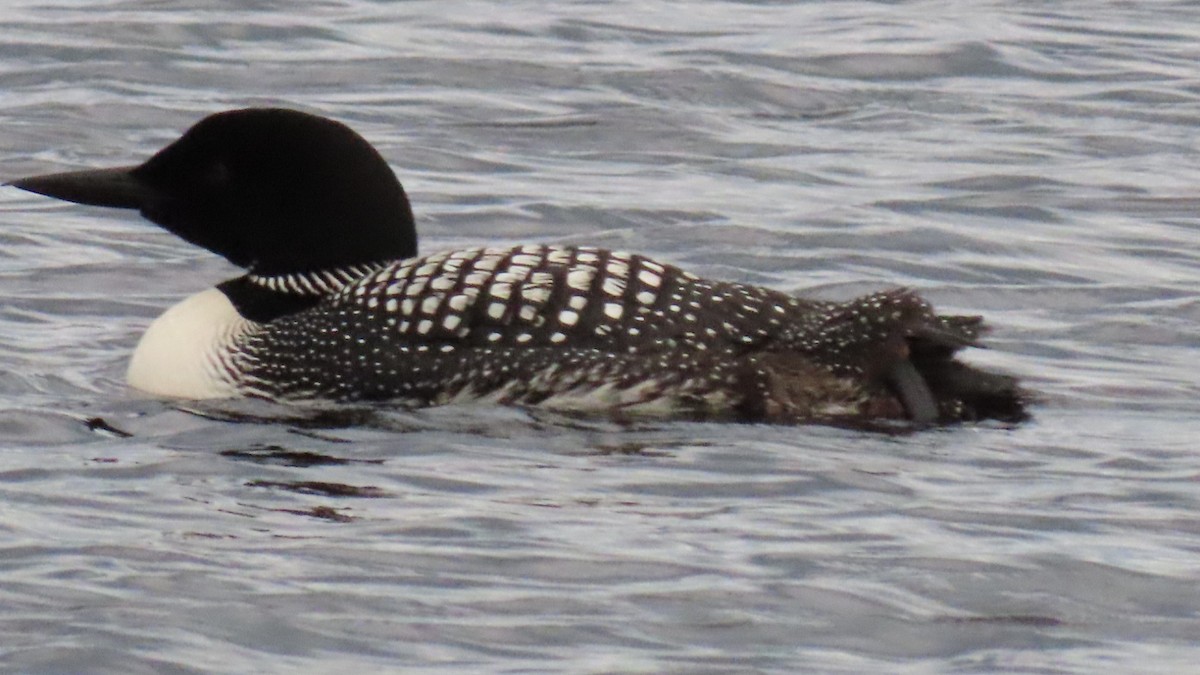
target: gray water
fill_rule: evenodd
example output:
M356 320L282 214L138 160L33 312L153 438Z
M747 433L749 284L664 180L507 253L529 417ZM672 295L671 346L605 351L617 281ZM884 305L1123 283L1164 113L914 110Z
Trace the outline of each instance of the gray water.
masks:
M4 188L0 198L0 664L6 672L340 672L750 673L765 672L1183 672L1200 660L1200 402L1197 372L1200 258L1200 10L1190 3L934 2L243 2L55 2L18 0L0 14L0 177L138 162L208 112L252 105L287 105L339 118L373 140L396 169L414 201L425 251L488 242L586 243L645 252L703 274L836 299L900 284L917 288L943 311L985 313L996 330L972 361L1021 376L1038 394L1034 420L1015 428L983 424L899 436L837 429L566 418L511 409L304 410L249 403L173 405L125 389L123 367L147 322L176 300L235 274L226 264L125 213L75 207Z

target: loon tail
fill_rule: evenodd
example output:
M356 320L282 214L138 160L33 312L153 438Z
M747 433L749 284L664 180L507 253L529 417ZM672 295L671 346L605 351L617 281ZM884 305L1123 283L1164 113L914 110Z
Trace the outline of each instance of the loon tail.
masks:
M981 347L978 340L987 330L982 317L937 315L926 301L909 289L899 288L858 298L847 303L831 305L821 322L793 340L805 353L840 375L862 378L877 409L900 402L903 415L919 425L991 419L1007 422L1027 420L1026 396L1013 377L982 370L957 360L957 354L966 347Z
M911 353L909 360L938 403L938 418L947 421L974 421L988 419L1014 423L1029 419L1025 404L1027 396L1014 377L986 371L962 362L955 358L958 351L967 346L984 347L975 340L988 329L980 316L938 316L938 321L945 330L929 332L918 330L909 339ZM970 335L969 343L962 339Z

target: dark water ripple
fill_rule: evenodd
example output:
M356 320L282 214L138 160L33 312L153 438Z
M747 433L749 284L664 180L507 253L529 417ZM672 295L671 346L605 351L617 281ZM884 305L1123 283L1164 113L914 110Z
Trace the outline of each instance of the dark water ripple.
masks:
M1200 466L1197 457L1200 236L1196 9L1188 3L1093 3L1084 11L1053 3L836 2L534 3L345 2L157 3L13 3L0 20L0 177L130 162L156 149L205 112L250 105L292 105L341 118L379 144L414 199L426 250L495 240L588 243L650 252L701 273L835 298L901 283L919 289L945 310L986 313L996 331L974 361L1021 375L1039 394L1035 420L1018 428L970 427L896 436L833 429L589 420L510 410L293 409L248 402L177 406L138 397L121 385L126 360L145 324L171 302L233 273L229 267L123 214L81 210L7 190L0 200L0 555L0 665L4 671L149 673L321 671L563 672L1184 672L1194 665L1200 603Z

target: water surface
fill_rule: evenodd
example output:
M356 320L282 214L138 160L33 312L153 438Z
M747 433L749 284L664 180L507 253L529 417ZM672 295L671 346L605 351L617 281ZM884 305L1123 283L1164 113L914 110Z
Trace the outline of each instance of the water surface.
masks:
M836 429L576 419L514 410L298 410L246 402L181 406L142 397L122 386L124 366L146 323L176 300L234 274L233 268L127 214L65 205L8 189L0 197L0 662L7 671L156 673L309 671L572 672L1182 672L1200 656L1200 496L1198 351L1200 16L1189 3L709 2L443 3L331 2L188 3L13 1L0 19L0 177L133 163L209 112L253 105L286 105L342 119L379 145L413 198L425 250L495 242L586 243L645 252L703 274L836 299L900 284L917 288L943 311L986 313L996 332L972 361L1020 375L1040 394L1033 421L1020 427L970 426L897 436Z

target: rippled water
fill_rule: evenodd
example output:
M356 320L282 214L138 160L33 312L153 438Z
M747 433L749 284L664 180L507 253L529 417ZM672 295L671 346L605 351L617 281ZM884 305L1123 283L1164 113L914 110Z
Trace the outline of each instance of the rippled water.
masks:
M944 310L985 313L996 328L990 349L971 358L1021 376L1040 394L1034 421L1014 429L968 426L897 437L825 428L580 420L504 409L300 410L244 403L178 407L138 396L120 384L126 360L146 322L176 300L232 274L232 268L126 214L66 205L0 189L0 664L11 672L441 671L446 672L1181 672L1200 656L1200 486L1198 374L1200 13L1189 3L724 2L448 3L339 2L187 3L12 1L0 18L0 177L136 162L208 112L247 105L287 105L338 117L377 143L413 197L426 251L467 243L531 241L590 243L651 253L700 273L836 298L900 283L917 288Z

